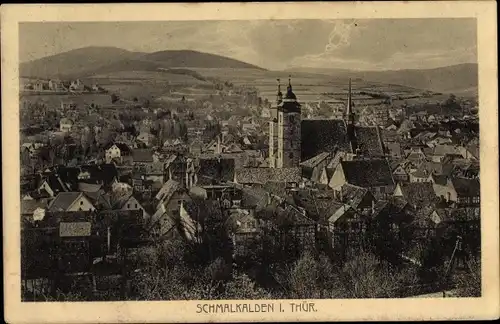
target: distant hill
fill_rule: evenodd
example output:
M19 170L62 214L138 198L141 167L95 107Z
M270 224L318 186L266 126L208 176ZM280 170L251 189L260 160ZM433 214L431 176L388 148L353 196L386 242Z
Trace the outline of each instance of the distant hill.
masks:
M163 51L152 53L131 52L126 50L112 47L86 47L20 64L20 77L26 77L49 78L63 78L88 77L100 73L108 73L124 71L155 71L163 68L187 68L191 67L208 68L242 68L263 69L253 65L233 59L217 55L188 50L183 50Z
M414 69L398 70L376 71L352 71L341 69L302 68L290 69L295 71L325 74L334 77L345 77L360 78L366 81L380 82L380 83L401 85L409 87L447 93L466 94L471 94L477 92L478 80L478 69L477 64L469 63L430 69Z
M68 75L80 75L85 74L89 71L122 60L132 60L145 54L143 53L133 52L113 47L85 47L27 62L20 63L20 77L27 77L51 78L60 77L64 77Z

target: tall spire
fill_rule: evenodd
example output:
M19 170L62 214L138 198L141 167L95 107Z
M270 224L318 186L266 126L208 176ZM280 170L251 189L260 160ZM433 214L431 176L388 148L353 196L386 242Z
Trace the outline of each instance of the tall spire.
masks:
M291 79L291 75L289 75L289 79L287 80L289 80L288 91L292 91Z
M349 78L348 94L347 105L347 110L346 115L348 122L353 124L354 122L354 114L352 110L352 93L351 78Z
M279 104L282 100L282 94L281 89L280 80L278 77L277 82L278 87L277 98L277 103Z

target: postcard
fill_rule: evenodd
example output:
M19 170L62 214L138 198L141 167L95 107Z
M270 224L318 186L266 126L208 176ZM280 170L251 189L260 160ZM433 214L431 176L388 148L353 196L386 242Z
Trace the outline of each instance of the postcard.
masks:
M142 4L9 5L1 7L3 206L6 321L14 323L253 322L356 320L490 319L499 317L499 253L498 128L496 3L487 1L429 1L417 2L224 3Z

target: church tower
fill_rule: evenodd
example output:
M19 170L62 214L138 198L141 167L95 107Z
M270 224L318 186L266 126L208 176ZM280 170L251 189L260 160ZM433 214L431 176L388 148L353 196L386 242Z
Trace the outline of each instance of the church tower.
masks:
M281 89L280 79L277 79L277 88L276 103L272 106L270 110L269 133L269 168L276 168L277 164L277 159L278 137L278 106L282 103L283 97Z
M290 76L286 94L277 107L278 120L277 149L276 168L285 168L298 167L300 163L301 153L301 107L295 95L292 90L291 80L291 76Z
M351 78L349 78L348 94L346 111L345 120L348 139L351 145L352 152L356 154L357 144L357 143L355 131L355 115L353 110L352 93L352 89Z

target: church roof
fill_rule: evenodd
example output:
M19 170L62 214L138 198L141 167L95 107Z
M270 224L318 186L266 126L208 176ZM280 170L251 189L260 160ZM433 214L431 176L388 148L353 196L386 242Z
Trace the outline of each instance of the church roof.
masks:
M323 119L306 119L301 121L301 160L307 160L323 152L332 152L336 150L341 150L347 152L352 152L351 146L348 137L346 124L343 120Z
M384 155L384 150L381 135L379 129L375 125L371 127L355 127L355 134L357 142L358 148L363 152L371 156L380 156Z

